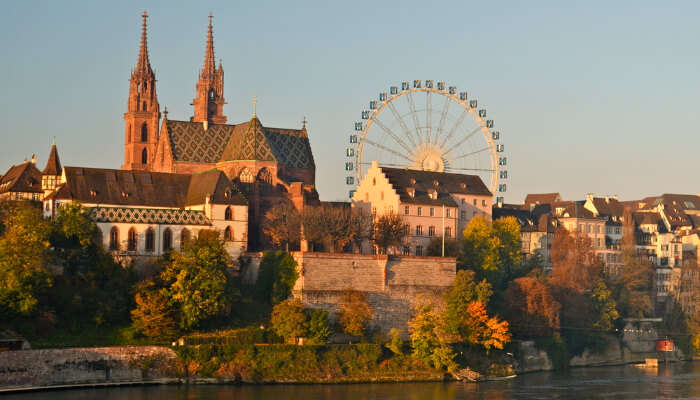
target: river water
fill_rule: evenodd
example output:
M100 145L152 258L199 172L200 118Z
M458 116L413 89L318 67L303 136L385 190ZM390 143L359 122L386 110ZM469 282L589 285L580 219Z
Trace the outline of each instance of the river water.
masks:
M644 370L629 366L574 369L564 372L527 374L505 381L470 384L452 382L448 383L362 384L334 385L274 385L252 386L218 385L188 385L121 387L37 392L2 396L3 400L36 400L40 399L73 400L97 399L102 400L212 400L234 399L239 400L347 400L366 399L381 400L484 399L536 399L543 398L566 399L589 399L593 398L636 399L700 398L700 363L676 363L661 367L657 370Z

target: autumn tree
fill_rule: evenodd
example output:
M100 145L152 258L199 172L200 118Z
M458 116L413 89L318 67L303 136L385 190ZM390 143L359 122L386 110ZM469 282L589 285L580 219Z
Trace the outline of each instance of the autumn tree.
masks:
M167 264L161 275L163 281L169 285L168 293L177 305L181 316L180 325L184 330L190 330L201 325L205 321L222 316L229 312L232 303L237 294L233 286L227 269L231 261L219 237L201 236L187 244L182 251L173 253L171 262Z
M327 250L331 252L342 251L347 245L354 243L359 246L364 240L368 240L372 233L372 217L359 208L352 208L347 204L322 203L319 207L306 207L302 215L302 221L304 238L312 243L322 243Z
M479 278L486 278L497 290L505 289L506 282L526 274L522 269L522 261L519 223L515 218L509 217L491 222L487 217L481 215L473 217L463 232L462 250L459 260L459 268L473 270Z
M15 317L22 316L28 316L37 311L41 297L53 283L52 277L47 268L50 226L41 216L41 209L27 204L6 211L4 223L4 232L0 239L0 321L8 321Z
M167 293L167 290L159 286L151 280L148 280L139 285L135 298L136 307L131 311L132 325L136 331L145 336L167 340L173 339L178 335L177 320L177 310Z
M373 315L373 311L370 305L366 293L355 290L345 290L340 304L339 317L339 321L342 326L345 333L355 336L363 336L368 324L372 319Z
M306 336L308 329L308 323L306 314L303 306L299 299L288 299L276 305L273 308L270 321L272 329L276 334L285 339L286 343L293 343L297 338Z
M445 331L444 317L442 311L437 307L433 301L422 296L419 296L414 306L414 315L408 323L408 328L410 336L413 357L437 369L445 369L449 372L457 371L458 366L454 359L456 355L451 345L458 340L455 334L450 334Z
M611 277L612 288L621 314L627 317L638 318L652 315L652 300L651 296L654 271L652 262L648 258L639 256L636 250L636 239L634 223L631 212L626 212L624 216L623 234L621 247L623 260L623 264L620 273Z
M543 337L550 336L559 330L561 304L554 299L548 286L539 279L532 277L521 277L510 282L504 296L505 300L506 318L510 323L511 329L516 336L523 337Z
M376 245L384 252L388 252L389 249L393 248L395 249L403 243L404 239L408 236L410 227L399 214L391 212L380 216L376 219L375 226L374 240Z
M286 202L283 202L273 207L265 213L265 217L262 225L262 229L265 235L269 237L272 242L277 246L284 246L285 250L289 252L289 246L298 243L300 238L301 222L301 217L299 213L293 205Z

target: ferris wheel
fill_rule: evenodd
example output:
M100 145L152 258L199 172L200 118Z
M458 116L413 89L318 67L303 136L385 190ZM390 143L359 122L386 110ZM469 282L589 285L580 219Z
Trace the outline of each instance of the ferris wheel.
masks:
M361 112L361 121L354 123L354 133L350 135L350 146L345 150L348 159L345 163L346 184L353 187L358 184L373 161L378 161L379 166L478 175L496 197L496 201L502 201L507 188L505 181L508 177L507 162L499 131L493 130L494 121L486 118L486 109L478 109L477 99L469 99L467 91L457 92L456 86L446 86L445 82L438 82L434 85L432 80L415 80L411 83L402 81L401 86L391 86L388 92L380 92L377 100L370 100L368 109ZM355 190L350 190L350 198Z

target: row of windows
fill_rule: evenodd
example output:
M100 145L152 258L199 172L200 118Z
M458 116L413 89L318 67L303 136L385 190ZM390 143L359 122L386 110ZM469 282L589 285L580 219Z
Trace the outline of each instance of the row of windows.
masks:
M121 246L120 237L120 229L115 226L111 228L109 235L109 250L115 251L120 250ZM134 252L138 250L138 234L134 228L130 228L127 234L127 251L132 251ZM145 233L145 245L144 250L147 252L155 252L155 232L153 228L148 228ZM171 228L166 228L162 234L162 251L164 252L173 248L173 234ZM187 229L183 229L180 235L180 248L191 239L191 232ZM224 241L232 241L234 236L231 227L227 227L224 231ZM103 243L103 236L101 230L98 228L96 240L99 243Z
M421 225L416 225L415 230L415 235L418 236L423 236L423 226ZM436 230L435 226L430 226L428 227L427 236L431 237L435 236ZM445 237L449 238L452 237L452 231L451 227L445 227Z
M452 211L450 208L446 208L445 211L445 217L447 218L451 218L452 216ZM432 217L435 216L435 208L431 207L428 210L428 215ZM423 212L422 207L417 207L416 210L416 215L418 216L422 216ZM405 206L404 209L404 215L408 216L409 214L410 216L410 206Z
M423 246L416 246L415 249L415 255L418 256L423 256L424 251L423 250ZM404 246L402 250L402 254L405 255L410 255L411 253L411 248L408 246Z

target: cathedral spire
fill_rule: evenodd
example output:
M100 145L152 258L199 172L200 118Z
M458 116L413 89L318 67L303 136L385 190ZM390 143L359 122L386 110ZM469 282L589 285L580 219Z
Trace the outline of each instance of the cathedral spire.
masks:
M191 104L194 106L194 114L191 118L191 121L198 122L204 122L218 124L225 124L227 119L223 114L223 107L226 102L223 96L223 87L224 73L221 60L217 69L214 52L212 15L210 12L204 63L199 75L199 79L196 88L196 96Z
M202 73L203 76L213 76L215 72L216 66L214 53L213 36L213 26L212 22L213 16L210 12L209 16L209 20L207 40L205 56Z
M151 72L151 68L148 56L147 33L147 19L148 15L145 10L142 15L142 27L141 40L139 54L135 72L146 73Z

